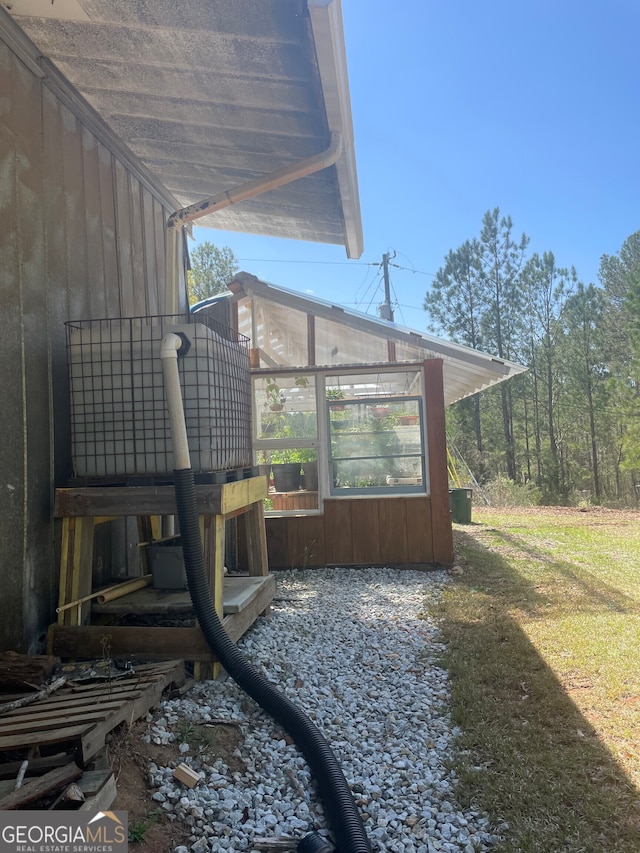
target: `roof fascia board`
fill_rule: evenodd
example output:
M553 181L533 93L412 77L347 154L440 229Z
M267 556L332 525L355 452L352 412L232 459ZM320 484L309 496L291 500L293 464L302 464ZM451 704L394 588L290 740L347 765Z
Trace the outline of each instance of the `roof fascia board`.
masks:
M340 0L308 0L308 6L329 129L340 133L343 140L343 153L335 165L342 207L346 253L349 258L359 258L363 251L363 234L357 177L354 138L345 45Z
M102 144L110 150L148 191L169 210L174 210L179 204L169 192L144 166L107 124L97 111L88 103L51 61L41 54L36 46L7 12L0 6L0 37L27 67L76 117L96 138Z
M526 368L456 344L425 337L419 334L393 328L386 324L382 325L344 310L341 306L327 305L294 293L275 288L248 273L241 272L236 275L234 281L240 284L245 295L263 298L277 303L285 307L295 308L306 313L312 313L325 319L336 321L355 329L380 336L384 336L422 347L426 351L437 353L443 357L484 369L488 369L496 375L508 376L523 372ZM237 298L243 295L237 288L232 289Z

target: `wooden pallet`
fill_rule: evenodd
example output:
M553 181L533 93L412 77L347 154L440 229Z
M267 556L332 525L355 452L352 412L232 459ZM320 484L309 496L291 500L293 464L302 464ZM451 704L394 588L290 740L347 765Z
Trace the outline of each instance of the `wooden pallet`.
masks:
M132 675L122 679L97 683L69 682L54 694L36 703L20 708L0 717L0 770L4 760L13 763L20 754L28 754L35 747L41 756L53 752L71 753L79 767L84 768L105 745L106 735L122 723L132 724L160 702L164 690L172 684L181 685L185 680L184 661L169 661L165 663L138 667Z

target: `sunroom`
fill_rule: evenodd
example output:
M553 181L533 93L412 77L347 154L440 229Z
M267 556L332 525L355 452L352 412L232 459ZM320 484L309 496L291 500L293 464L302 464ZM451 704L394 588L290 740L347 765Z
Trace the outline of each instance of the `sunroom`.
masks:
M239 273L229 285L230 293L197 307L226 320L251 341L254 462L270 483L265 508L269 558L271 566L448 563L452 558L444 413L446 405L516 375L524 368L509 362L261 281L248 273Z

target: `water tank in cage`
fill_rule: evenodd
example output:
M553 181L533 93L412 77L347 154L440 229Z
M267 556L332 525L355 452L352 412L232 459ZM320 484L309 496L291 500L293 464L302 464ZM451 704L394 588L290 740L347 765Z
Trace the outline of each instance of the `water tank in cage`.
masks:
M209 317L171 316L67 322L67 351L70 382L73 465L75 477L117 478L141 475L170 475L174 467L170 427L166 404L160 350L162 339L169 331L181 334L188 343L188 352L178 360L192 467L195 472L215 472L251 466L251 405L248 340Z

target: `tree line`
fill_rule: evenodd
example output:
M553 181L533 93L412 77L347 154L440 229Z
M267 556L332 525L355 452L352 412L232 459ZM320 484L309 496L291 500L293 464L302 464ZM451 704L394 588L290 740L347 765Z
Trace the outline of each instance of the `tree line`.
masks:
M530 253L527 235L515 236L512 220L497 208L484 213L480 235L448 253L424 299L424 307L429 315L429 329L456 342L526 366L527 372L449 407L447 433L480 485L504 478L529 490L541 502L551 504L577 503L580 499L611 505L637 505L640 482L640 230L627 238L617 254L602 256L598 284L580 282L574 268L558 267L553 252Z

